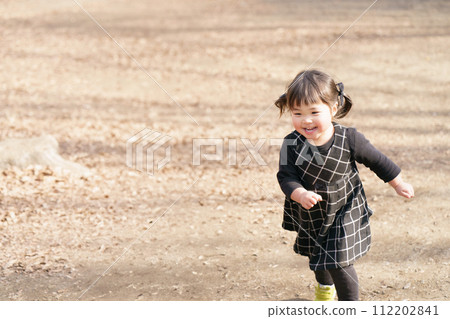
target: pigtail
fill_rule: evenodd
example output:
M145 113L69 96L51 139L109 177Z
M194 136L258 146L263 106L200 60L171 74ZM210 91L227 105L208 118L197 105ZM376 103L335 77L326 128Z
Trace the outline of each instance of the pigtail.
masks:
M351 109L353 104L351 99L348 95L344 93L344 87L343 83L339 83L335 86L337 87L338 95L338 109L335 118L339 119L344 117L348 114Z
M279 108L280 112L280 117L286 110L288 106L287 105L287 98L286 93L284 93L274 102L275 106Z

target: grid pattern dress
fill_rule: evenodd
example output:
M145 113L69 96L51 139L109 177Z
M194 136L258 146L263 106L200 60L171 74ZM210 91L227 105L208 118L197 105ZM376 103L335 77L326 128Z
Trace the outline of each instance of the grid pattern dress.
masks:
M300 181L304 188L315 192L322 196L322 200L310 209L306 209L286 196L284 209L283 228L299 232L294 245L294 252L310 257L310 269L315 270L334 269L350 265L369 250L371 241L369 218L372 212L367 203L364 191L355 162L352 158L348 140L346 136L346 128L334 122L335 131L334 142L326 154L322 154L303 137L298 132L294 132L295 138L284 151L294 152L296 170Z

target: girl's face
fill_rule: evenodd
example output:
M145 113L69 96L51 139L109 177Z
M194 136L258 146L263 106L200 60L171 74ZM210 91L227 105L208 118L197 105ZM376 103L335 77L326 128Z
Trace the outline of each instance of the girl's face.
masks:
M330 140L334 133L334 128L332 124L332 120L337 111L337 103L331 107L326 104L319 103L317 104L296 106L291 109L291 113L293 125L296 131L305 137L311 144L319 146L324 144Z

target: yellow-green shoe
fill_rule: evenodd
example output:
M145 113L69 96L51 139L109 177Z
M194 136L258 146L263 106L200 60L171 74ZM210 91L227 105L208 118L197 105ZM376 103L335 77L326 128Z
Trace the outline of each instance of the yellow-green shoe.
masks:
M335 298L336 294L336 290L334 285L324 285L318 284L315 290L315 300L313 301L333 301Z

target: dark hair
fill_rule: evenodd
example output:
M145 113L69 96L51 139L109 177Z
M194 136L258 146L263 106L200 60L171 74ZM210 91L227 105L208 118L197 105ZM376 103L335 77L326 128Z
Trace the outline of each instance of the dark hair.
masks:
M351 98L343 92L343 84L341 83L336 84L330 75L318 70L306 70L299 73L288 86L286 92L275 101L275 105L280 109L280 116L286 111L291 109L296 106L301 105L309 105L313 104L322 103L327 104L330 108L338 101L338 109L335 118L342 118L348 114L352 106Z

